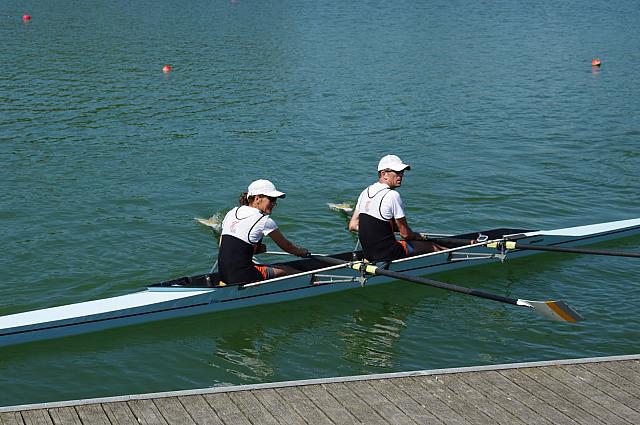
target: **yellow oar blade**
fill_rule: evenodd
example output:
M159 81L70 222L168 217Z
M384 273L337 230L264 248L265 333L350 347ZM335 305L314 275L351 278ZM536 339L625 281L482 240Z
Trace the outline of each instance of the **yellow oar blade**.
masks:
M540 314L552 320L574 323L585 319L576 311L563 301L535 301L518 299L518 305L528 306L532 308Z
M353 211L353 206L347 203L327 203L328 207L333 210L342 212L346 214L351 214Z

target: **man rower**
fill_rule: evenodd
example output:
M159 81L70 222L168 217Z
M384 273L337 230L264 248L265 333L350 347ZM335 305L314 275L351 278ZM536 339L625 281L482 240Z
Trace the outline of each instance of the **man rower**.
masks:
M277 200L285 197L285 193L277 190L272 182L268 180L256 180L249 185L248 190L240 195L240 206L234 208L227 213L223 221L218 258L218 268L222 281L226 284L237 284L254 282L300 272L292 267L283 265L272 266L255 264L252 260L254 254L265 252L267 247L262 243L263 236L268 236L283 250L291 254L302 257L308 256L309 252L306 248L299 247L284 236L270 215L277 204Z
M364 189L360 195L352 217L349 223L349 230L358 232L360 242L362 246L364 258L372 262L389 261L404 257L442 250L446 248L426 240L426 236L412 230L408 225L402 200L396 189L401 186L404 172L411 169L410 165L404 164L397 155L386 155L378 163L378 181ZM393 231L399 232L403 240L397 240Z

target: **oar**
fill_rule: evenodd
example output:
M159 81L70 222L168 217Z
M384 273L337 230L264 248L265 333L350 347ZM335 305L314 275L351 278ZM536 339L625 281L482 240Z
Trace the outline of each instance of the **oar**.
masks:
M391 277L400 280L404 280L415 283L427 285L446 290L518 306L531 308L540 314L552 320L568 322L573 323L584 319L583 317L567 304L562 301L535 301L520 299L516 299L459 286L426 278L411 276L381 268L372 264L361 262L363 261L349 262L330 257L316 256L311 256L315 259L334 265L343 265L358 271L362 271L372 275L381 275Z
M287 252L279 251L266 251L264 252L259 254L281 255L288 256L293 256L295 255ZM325 256L329 254L316 253L313 253L309 255L312 255Z
M336 211L346 220L347 228L354 210L355 204L348 202L344 202L342 203L327 203L327 205L332 211ZM359 249L360 245L358 236L356 232L350 232L351 236L356 240L354 251Z
M619 251L598 250L577 248L573 248L550 246L543 246L523 244L513 241L502 241L498 242L493 242L486 245L487 247L494 248L499 248L503 247L507 249L516 249L529 250L546 251L557 252L598 255L616 256L640 258L640 253Z
M213 234L216 240L216 247L219 242L221 237L222 225L222 220L226 213L224 211L212 216L208 219L200 218L196 217L195 220L201 224L211 228ZM216 270L218 264L217 255L214 254L215 262L209 272L212 273Z
M353 205L347 202L342 202L344 203L327 203L327 206L332 210L341 212L348 216L350 216L353 211Z
M207 219L201 218L197 217L193 219L200 223L212 229L213 234L218 242L221 236L222 226L222 220L224 216L223 214L221 217L219 213L218 215L214 215Z

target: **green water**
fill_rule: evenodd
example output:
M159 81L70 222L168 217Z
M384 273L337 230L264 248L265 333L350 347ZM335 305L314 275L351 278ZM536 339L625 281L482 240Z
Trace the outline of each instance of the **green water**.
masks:
M286 236L317 252L344 251L354 246L343 217L327 209L326 202L354 201L362 188L374 180L379 157L393 152L412 165L401 190L411 225L418 230L452 233L499 227L552 228L640 217L640 73L640 11L634 1L505 2L397 1L393 2L265 1L25 1L7 0L0 5L0 247L0 315L129 293L161 280L209 270L216 246L209 230L193 221L232 207L251 179L268 178L288 194L273 214ZM640 268L634 259L543 254L537 258L441 275L440 279L514 297L566 300L588 320L576 325L556 324L503 305L398 282L319 298L127 328L60 340L0 349L0 405L4 405L237 384L520 361L639 353ZM639 238L603 245L611 249L640 250ZM590 68L594 57L602 59L602 69ZM27 25L20 20L25 11L34 17ZM169 75L160 72L165 63L174 67Z

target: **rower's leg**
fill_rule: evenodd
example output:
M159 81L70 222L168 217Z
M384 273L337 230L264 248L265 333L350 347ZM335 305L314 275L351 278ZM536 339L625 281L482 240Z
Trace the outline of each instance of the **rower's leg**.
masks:
M411 240L410 243L414 251L412 255L418 255L426 253L442 251L447 249L446 247L442 246L431 241L427 241Z
M282 265L276 265L278 266L273 266L271 267L274 273L274 277L279 277L288 275L293 274L300 273L301 271L290 266Z
M284 276L301 272L301 271L290 266L284 265L276 265L258 264L254 264L254 267L261 276L261 279L256 280L266 280Z

